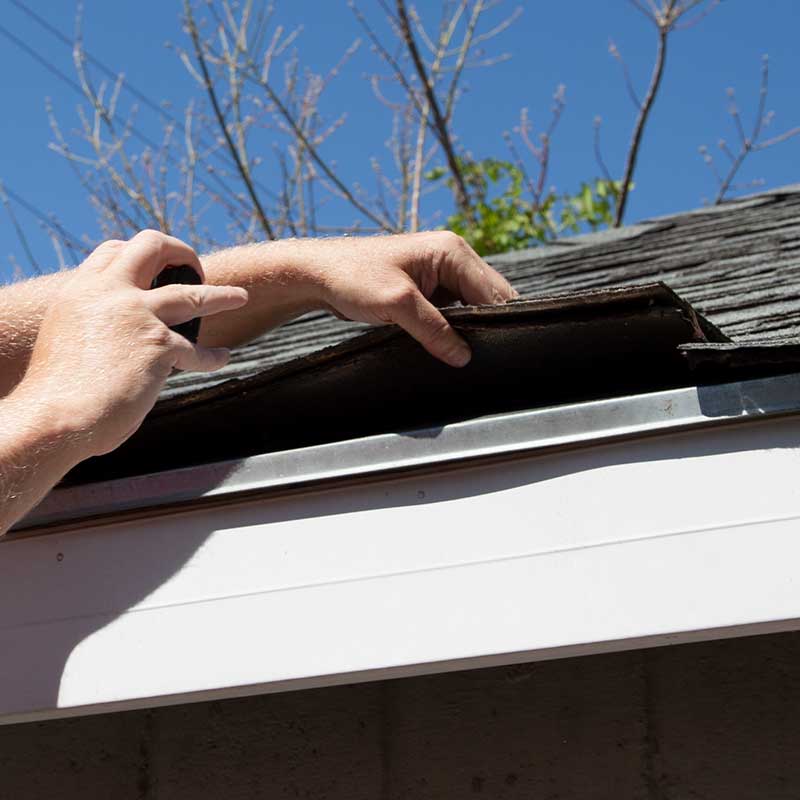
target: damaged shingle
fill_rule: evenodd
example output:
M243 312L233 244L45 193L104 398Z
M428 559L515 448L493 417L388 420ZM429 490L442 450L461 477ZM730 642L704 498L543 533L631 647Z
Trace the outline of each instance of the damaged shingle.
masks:
M496 306L446 309L445 314L473 348L473 361L464 369L452 369L433 358L405 333L397 328L377 329L343 343L240 380L234 380L160 403L136 435L117 451L79 467L72 479L109 478L389 432L431 426L491 414L680 386L692 382L688 366L678 347L685 342L727 341L725 337L668 288L658 283L645 286L574 293Z
M488 259L523 295L527 297L663 281L735 341L747 341L800 335L800 184L738 201L616 229L565 239L555 244ZM290 323L235 351L230 364L222 372L211 375L183 374L171 379L163 397L168 398L190 393L231 378L244 378L360 334L366 326L343 322L320 311Z

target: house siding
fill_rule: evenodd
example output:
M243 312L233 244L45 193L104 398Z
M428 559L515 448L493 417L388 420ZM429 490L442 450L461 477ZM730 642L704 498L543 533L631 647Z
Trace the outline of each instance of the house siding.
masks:
M325 798L329 800L394 800L401 798L583 798L773 800L796 798L800 784L800 633L785 633L512 666L21 725L0 727L0 798L93 798L178 800L208 798Z

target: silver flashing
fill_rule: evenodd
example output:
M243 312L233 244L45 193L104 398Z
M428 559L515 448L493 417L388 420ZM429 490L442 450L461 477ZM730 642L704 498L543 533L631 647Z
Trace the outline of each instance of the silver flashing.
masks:
M81 486L56 489L11 531L31 531L133 513L157 513L168 508L239 499L244 495L276 492L309 485L467 461L481 458L549 450L553 448L592 444L675 430L718 425L800 412L800 373L790 375L704 387L692 387L494 416L424 430L388 434Z

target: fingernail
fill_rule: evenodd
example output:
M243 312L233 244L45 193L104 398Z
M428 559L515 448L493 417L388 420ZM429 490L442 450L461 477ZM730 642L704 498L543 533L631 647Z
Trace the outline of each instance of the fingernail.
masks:
M229 363L231 352L230 348L222 347L210 348L216 357L217 361L217 365L214 369L216 370L224 367Z
M460 368L465 366L470 362L472 355L470 348L465 343L463 346L459 346L457 350L453 354L450 359L450 363L452 366Z

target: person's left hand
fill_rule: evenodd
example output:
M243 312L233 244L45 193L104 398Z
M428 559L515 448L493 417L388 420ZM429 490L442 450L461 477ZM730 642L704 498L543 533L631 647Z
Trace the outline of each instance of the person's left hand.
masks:
M448 230L423 233L321 241L315 242L313 273L322 305L342 318L374 324L397 324L419 341L432 355L455 367L465 366L472 356L469 347L430 300L438 289L443 289L466 304L501 304L520 297L509 282L479 257L463 238Z

